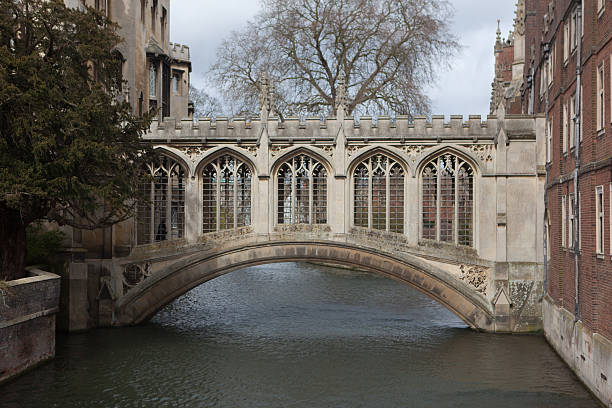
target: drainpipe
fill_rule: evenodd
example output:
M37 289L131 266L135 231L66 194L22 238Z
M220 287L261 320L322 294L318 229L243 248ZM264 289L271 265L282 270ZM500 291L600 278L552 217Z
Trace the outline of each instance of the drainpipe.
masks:
M551 148L549 144L549 94L550 90L548 82L549 81L548 74L548 69L544 70L545 76L545 84L546 88L545 97L545 150L546 154L545 167L544 209L544 230L543 239L544 273L543 291L540 301L542 300L547 290L548 278L548 268L549 268L547 256L548 250L548 221L547 223L548 215L548 197L547 192L549 176L549 168L548 163L552 162L549 152L551 152ZM549 60L550 56L550 49L549 44L544 44L544 59L547 65L551 62Z
M580 203L578 185L580 162L581 119L581 70L582 26L582 2L578 0L576 29L577 33L577 56L576 73L577 77L576 82L575 115L576 113L575 132L575 165L573 181L574 183L574 218L576 227L573 232L574 236L575 286L575 321L579 320L580 313L579 304L579 284L580 266L579 257L580 249L579 245L580 237Z

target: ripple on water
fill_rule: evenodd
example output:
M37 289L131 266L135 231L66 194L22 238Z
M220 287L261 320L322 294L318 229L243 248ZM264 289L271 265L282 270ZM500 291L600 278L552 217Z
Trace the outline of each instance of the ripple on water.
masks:
M306 264L287 263L254 267L230 273L194 289L166 307L146 326L113 330L98 330L85 334L58 338L57 358L52 362L0 388L2 407L130 407L153 406L224 407L471 407L595 407L599 406L540 336L506 336L477 333L467 329L462 321L434 301L407 286L372 274Z

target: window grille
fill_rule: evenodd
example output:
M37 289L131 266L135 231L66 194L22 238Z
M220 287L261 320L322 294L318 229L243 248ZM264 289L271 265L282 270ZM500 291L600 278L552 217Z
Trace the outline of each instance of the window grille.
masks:
M202 174L203 210L203 232L206 233L236 228L251 225L251 195L252 171L246 163L230 155L224 155L214 160L204 167Z
M327 170L320 162L304 154L300 154L289 159L280 166L277 175L277 224L327 224Z
M138 245L183 238L185 225L185 173L181 165L168 157L164 157L157 163L151 163L146 166L146 173L152 178L140 185L140 200L137 207L136 237Z
M430 161L423 169L421 177L422 187L422 218L421 233L423 238L469 246L473 246L473 196L474 184L472 167L458 157L451 154L443 154Z
M382 154L376 154L359 163L353 172L354 192L354 225L374 229L399 233L404 233L404 178L405 172L402 166L392 159Z

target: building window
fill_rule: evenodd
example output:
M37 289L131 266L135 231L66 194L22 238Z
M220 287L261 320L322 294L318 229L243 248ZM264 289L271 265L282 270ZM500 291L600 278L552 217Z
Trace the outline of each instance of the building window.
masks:
M597 130L600 131L604 129L605 123L605 110L604 87L604 65L603 63L598 67L597 80Z
M166 44L166 35L167 15L167 11L165 7L162 7L161 24L161 42L162 44Z
M596 246L597 254L603 254L604 252L604 213L603 186L598 186L596 189Z
M146 168L147 175L152 176L151 180L141 184L140 189L140 199L137 209L137 218L136 233L138 245L175 239L184 238L185 212L185 173L181 165L167 157L162 157L160 162L148 164Z
M157 75L157 67L155 63L151 61L150 63L149 70L149 94L150 98L154 98L153 99L157 97L157 82L158 84Z
M145 20L145 15L146 7L145 9L146 1L147 0L140 0L140 11L141 23L144 24Z
M142 92L140 92L138 102L138 116L141 117L142 117L143 111L143 107L144 97Z
M277 197L278 201L277 212L277 224L327 224L327 170L320 162L304 154L300 154L284 162L277 171Z
M569 136L570 134L569 143L570 149L574 147L575 143L576 129L576 116L575 112L576 112L575 106L576 102L576 98L575 94L573 94L570 99L570 104L569 108L570 116L570 129Z
M569 245L570 248L574 249L575 239L574 235L575 227L574 204L574 194L570 194L569 205L569 214L568 233L570 242Z
M563 153L566 153L568 148L568 144L569 130L568 106L567 101L563 106L563 118L562 139Z
M564 23L564 63L568 63L567 62L569 58L570 44L570 26L566 20Z
M422 238L469 246L473 246L473 170L471 166L458 157L451 154L444 154L433 159L424 167L421 175L422 181Z
M578 28L577 21L577 12L575 9L572 13L571 20L571 51L575 51L573 50L577 47L578 37L577 32Z
M181 72L174 71L172 77L172 90L173 94L180 94L180 90L181 84L182 75Z
M252 171L246 163L230 155L226 155L216 159L205 167L202 173L203 209L203 233L213 232L251 225L251 199Z
M382 154L377 154L362 161L355 169L353 173L354 187L354 226L398 233L404 233L404 181L405 171L399 163Z
M157 12L158 0L152 0L151 15L151 29L153 33L156 33Z
M553 117L554 116L550 115L548 120L547 129L547 163L549 163L552 161L553 143Z
M565 195L562 196L561 205L561 214L562 222L561 220L562 229L561 233L562 235L561 240L562 248L566 248L567 246L566 226L567 220L567 211L566 207L567 203L567 199Z

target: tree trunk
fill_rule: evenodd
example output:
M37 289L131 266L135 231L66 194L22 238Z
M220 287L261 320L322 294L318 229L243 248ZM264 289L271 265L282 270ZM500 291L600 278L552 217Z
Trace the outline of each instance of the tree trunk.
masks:
M27 248L26 243L26 225L23 221L18 211L7 208L5 205L0 203L0 280L6 280L8 281L22 278L26 276L25 265L25 260Z

